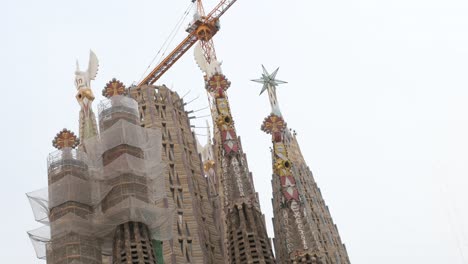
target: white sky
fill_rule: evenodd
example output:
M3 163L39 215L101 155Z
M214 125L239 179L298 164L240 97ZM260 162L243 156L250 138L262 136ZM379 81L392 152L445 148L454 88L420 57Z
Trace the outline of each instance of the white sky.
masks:
M260 124L270 111L267 96L258 97L261 86L248 80L260 77L262 63L271 71L280 66L278 78L290 82L278 88L279 103L288 125L297 131L304 155L316 178L353 263L366 264L385 263L468 264L468 110L468 2L460 0L394 0L390 1L352 0L313 1L309 0L240 0L222 17L222 30L215 38L218 57L223 61L224 72L232 82L229 92L234 117L255 181L271 236L271 185L270 137L260 131ZM34 219L24 193L47 186L46 155L53 150L51 140L64 126L78 133L77 124L79 107L75 100L74 75L75 59L79 59L83 68L87 66L89 48L94 49L100 61L100 71L93 86L99 102L102 88L113 76L128 84L137 81L191 1L187 0L164 1L160 0L115 1L3 0L0 5L0 69L3 88L1 110L4 119L0 135L3 140L1 197L2 209L0 252L2 263L38 263L25 231L41 226ZM201 73L193 60L193 51L189 51L160 81L182 94L190 90L187 100L201 96L188 106L188 110L207 106ZM174 47L186 34L181 30L170 47ZM205 0L206 9L210 10L219 0ZM204 120L197 120L195 125L204 126ZM196 129L197 134L205 134L205 129Z

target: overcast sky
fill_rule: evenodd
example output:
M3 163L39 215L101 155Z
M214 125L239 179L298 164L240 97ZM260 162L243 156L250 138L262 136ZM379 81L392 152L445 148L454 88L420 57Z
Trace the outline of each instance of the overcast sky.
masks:
M400 0L384 1L362 0L239 0L222 18L222 29L215 38L217 57L223 61L223 71L232 82L229 92L234 119L253 174L271 236L272 231L270 137L259 129L270 110L267 95L258 96L261 86L249 80L260 77L262 63L271 71L280 66L278 78L290 82L277 89L280 106L289 127L296 130L303 152L328 205L353 264L415 263L436 264L468 264L468 2L464 0ZM75 59L79 59L83 69L87 66L89 49L94 49L100 61L100 72L92 84L98 103L105 83L115 76L128 85L139 79L189 4L190 0L82 1L24 0L3 0L0 5L0 67L3 99L0 108L3 118L0 133L3 144L1 157L3 168L0 198L2 202L0 253L2 263L38 263L25 231L38 228L24 193L45 187L47 183L46 157L53 149L50 141L64 126L78 133L78 105L75 99L74 77ZM200 97L186 107L195 110L208 105L200 71L194 62L192 49L160 81L182 94L190 91L185 101ZM171 44L170 50L185 36L183 26ZM205 0L206 9L210 10L219 0ZM203 142L206 129L195 129ZM204 126L204 118L194 121L197 126Z

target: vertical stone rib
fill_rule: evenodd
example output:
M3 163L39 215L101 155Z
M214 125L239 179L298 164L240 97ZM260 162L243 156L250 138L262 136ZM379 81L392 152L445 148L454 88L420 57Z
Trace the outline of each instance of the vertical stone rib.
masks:
M133 258L131 249L130 230L129 226L129 222L128 222L121 225L124 230L123 229L124 239L124 244L125 248L124 249L127 257L126 258L126 262L125 260L121 260L121 263L132 264L132 258ZM114 253L114 259L117 260L119 259L119 256ZM118 262L116 262L116 264L121 264Z

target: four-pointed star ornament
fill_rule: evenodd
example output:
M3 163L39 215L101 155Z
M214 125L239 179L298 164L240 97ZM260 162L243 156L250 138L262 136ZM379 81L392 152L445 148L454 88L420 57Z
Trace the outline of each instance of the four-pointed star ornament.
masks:
M265 90L269 89L273 89L271 90L275 91L277 85L287 83L287 82L275 79L279 68L278 68L271 74L270 75L262 64L263 73L260 79L251 80L258 83L263 83L263 85L262 89L260 93L261 95Z

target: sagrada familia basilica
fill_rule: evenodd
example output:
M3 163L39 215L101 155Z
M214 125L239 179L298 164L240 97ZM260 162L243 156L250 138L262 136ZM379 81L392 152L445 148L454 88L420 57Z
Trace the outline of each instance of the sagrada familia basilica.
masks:
M154 85L154 81L177 59L177 52L170 57L141 84L128 86L116 79L109 80L101 92L106 99L99 103L95 114L92 105L95 99L92 81L98 78L98 58L92 51L86 71L79 70L78 62L75 74L76 99L80 105L78 134L66 128L56 134L52 142L56 150L48 156L48 187L27 194L32 206L35 217L43 226L28 233L39 257L49 264L105 264L218 263L282 263L346 264L350 263L345 247L319 188L301 152L298 140L287 124L281 112L276 92L278 85L286 83L277 79L278 69L270 73L263 67L260 79L252 80L261 84L261 94L267 93L272 110L259 126L271 139L271 153L265 148L265 155L271 155L272 175L252 175L235 124L227 92L231 85L210 47L211 39L205 35L218 29L215 13L196 18L189 35L196 38L187 40L190 46L199 40L195 50L197 62L204 73L205 87L209 97L213 128L205 145L199 144L191 127L189 112L182 96L163 85ZM270 178L273 192L272 196L274 237L270 239L253 180L254 177Z

